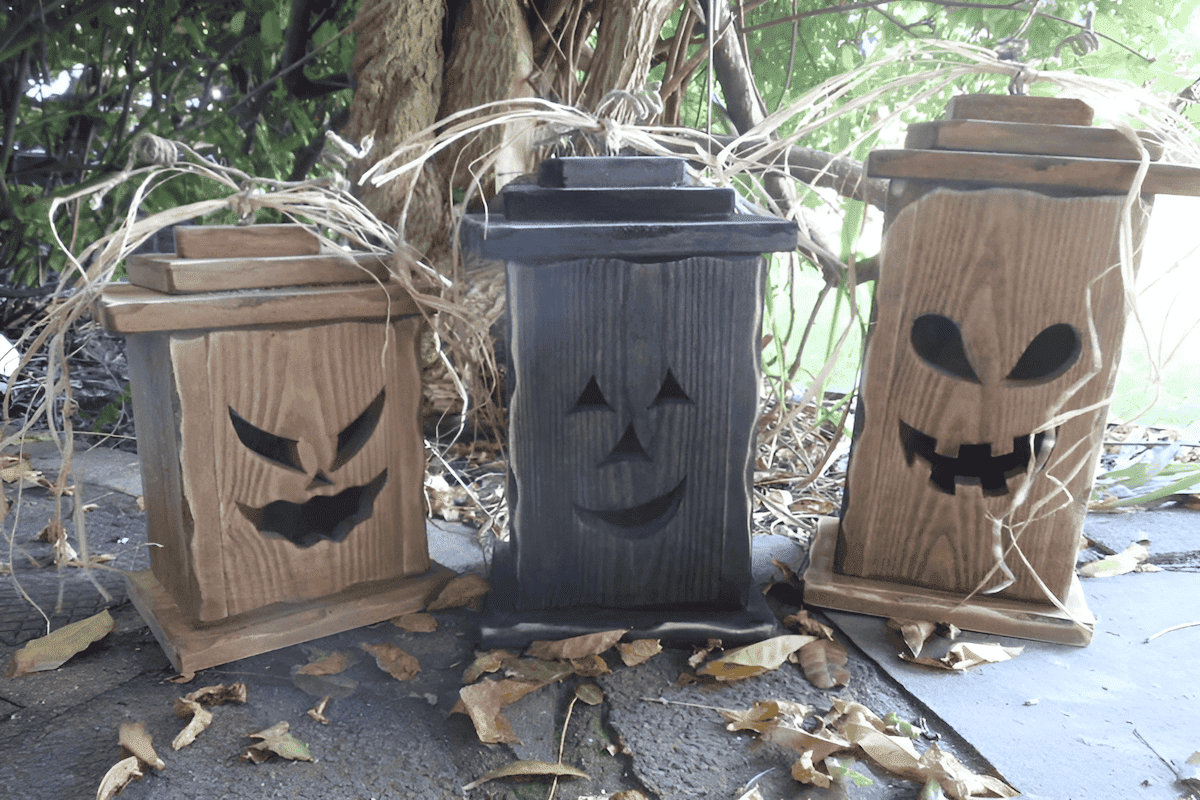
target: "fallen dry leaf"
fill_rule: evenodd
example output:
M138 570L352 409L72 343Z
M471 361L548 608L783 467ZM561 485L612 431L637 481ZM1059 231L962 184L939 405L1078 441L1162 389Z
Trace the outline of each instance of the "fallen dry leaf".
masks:
M165 769L166 765L154 750L151 735L146 731L143 723L138 722L134 723L123 723L119 729L119 743L124 753L135 757L147 765L160 770Z
M889 772L913 780L920 780L920 756L911 740L906 737L894 736L883 733L871 725L857 722L850 722L841 726L841 730L848 740L857 745L875 762Z
M169 682L177 684L184 684L189 683L195 678L196 674L195 672L185 672L168 679Z
M593 706L599 705L603 701L604 697L603 691L597 686L591 683L582 683L576 686L574 693L577 698L588 705Z
M1133 543L1121 553L1085 564L1079 570L1080 575L1089 578L1098 578L1111 577L1135 571L1149 556L1148 547L1139 543Z
M783 625L787 628L803 634L811 635L830 640L834 638L833 629L811 617L808 611L802 610L796 613L788 615L783 619Z
M574 668L568 663L529 658L522 658L507 664L505 671L505 676L517 680L536 684L540 686L559 681L574 673Z
M177 717L184 718L191 714L192 718L174 739L172 743L173 750L178 750L192 743L201 732L210 726L213 718L211 712L201 706L197 701L185 698L175 700L174 713Z
M951 753L943 751L933 744L921 755L919 767L921 778L926 781L936 781L944 793L955 800L972 800L976 798L1008 798L1017 797L1020 793L1003 781L992 776L976 774L964 765Z
M697 670L697 674L712 677L719 681L728 681L745 679L779 667L789 655L808 643L817 640L812 636L788 635L773 638L727 652Z
M106 608L96 615L62 627L43 637L31 641L15 653L4 677L10 678L20 677L35 672L53 670L112 631L115 623Z
M402 681L410 680L420 672L420 665L418 660L393 643L382 643L378 644L362 643L360 648L374 655L378 667L386 672L396 679Z
M438 625L436 620L431 614L418 612L408 614L391 619L391 623L395 626L406 631L419 633L436 632Z
M557 641L534 641L527 650L527 654L538 659L568 661L597 655L613 647L628 630L611 630L597 633L583 635Z
M792 778L801 783L810 784L822 788L831 788L831 777L817 769L813 761L813 751L805 751L793 765L791 771Z
M5 455L0 457L0 478L6 483L12 483L20 481L20 488L27 488L40 487L52 490L53 485L41 472L32 468L29 456L22 457Z
M811 750L814 763L823 761L831 754L852 748L853 744L832 731L809 732L787 726L773 724L762 731L760 738L792 750L800 755Z
M467 606L478 609L481 605L482 598L490 589L490 584L482 577L473 573L469 573L452 578L436 597L428 603L426 611L434 611Z
M737 800L764 800L763 795L756 785L737 798Z
M574 673L584 678L596 677L611 673L611 669L605 660L601 655L593 655L577 659L573 659L568 662L571 666Z
M898 633L908 648L913 657L919 657L924 646L937 627L936 623L928 621L893 619L888 619L887 628Z
M757 701L752 708L743 711L739 710L722 709L720 713L726 722L726 729L730 731L750 730L760 733L779 716L779 704L774 701Z
M489 772L479 779L462 787L464 792L469 791L487 782L501 778L512 778L529 779L543 777L570 778L578 778L589 779L588 775L579 769L559 763L519 760Z
M695 668L704 661L713 650L720 649L722 645L721 639L709 639L704 647L694 647L694 651L688 660L689 666Z
M307 710L306 714L315 720L324 725L330 724L331 720L325 716L324 712L332 696L324 696L315 707Z
M269 758L271 753L293 761L314 761L307 745L289 733L289 724L284 720L273 726L256 733L247 734L247 737L262 740L250 746L241 758L257 764Z
M460 711L469 715L473 723L480 741L486 743L511 743L519 741L501 710L505 706L512 703L543 685L510 679L498 680L486 680L464 687L460 690L460 703L450 713Z
M803 646L788 659L798 659L807 678L817 687L823 689L847 685L850 679L850 674L846 666L848 659L847 651L841 644L829 639L818 639Z
M617 643L616 647L623 663L627 666L637 666L645 662L662 651L661 641L657 639L642 639L627 643Z
M517 654L504 650L497 649L476 654L476 658L463 674L463 684L473 683L485 673L493 673L497 671L518 658Z
M1023 646L1010 647L992 643L960 643L952 646L943 658L939 659L937 663L953 670L961 670L988 663L997 663L1009 660L1018 656L1023 650Z
M111 800L131 783L144 777L140 760L133 755L116 763L103 777L97 792L97 800Z
M321 654L307 664L293 668L293 674L314 675L330 675L337 674L343 671L353 663L352 654L345 651L337 651L326 654Z
M236 682L229 685L214 685L200 688L187 694L184 699L194 701L203 706L213 706L231 703L243 704L247 702L248 696L248 686L243 682Z

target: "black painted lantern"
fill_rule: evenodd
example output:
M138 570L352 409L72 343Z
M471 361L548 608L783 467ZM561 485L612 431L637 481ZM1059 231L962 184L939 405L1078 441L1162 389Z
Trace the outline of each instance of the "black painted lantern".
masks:
M559 158L542 163L537 185L511 185L502 193L503 215L469 215L465 222L465 245L487 257L506 261L511 330L508 349L510 546L497 553L493 568L494 600L483 638L491 646L617 627L670 638L713 636L733 640L767 634L773 622L765 608L750 609L750 491L755 443L764 252L793 249L797 242L794 222L734 213L735 190L685 185L685 163L672 157Z

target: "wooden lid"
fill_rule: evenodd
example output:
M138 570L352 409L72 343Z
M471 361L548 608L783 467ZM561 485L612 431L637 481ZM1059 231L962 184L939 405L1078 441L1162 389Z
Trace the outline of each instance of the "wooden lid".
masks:
M1128 192L1140 166L1140 150L1116 129L1091 127L1092 109L1081 101L1071 99L993 95L966 95L954 98L947 108L949 119L909 126L905 149L872 151L868 161L869 176L992 185L1060 188L1098 194ZM1200 168L1174 164L1152 163L1142 186L1142 193L1200 195ZM1163 147L1151 134L1138 134L1152 161L1160 159Z

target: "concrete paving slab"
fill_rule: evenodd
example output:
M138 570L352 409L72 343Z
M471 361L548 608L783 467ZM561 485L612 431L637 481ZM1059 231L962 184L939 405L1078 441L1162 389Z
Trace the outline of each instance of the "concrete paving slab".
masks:
M1086 580L1083 584L1090 608L1100 618L1092 644L1085 649L964 633L968 641L997 641L1026 648L1015 660L957 672L938 671L899 660L897 643L888 640L882 618L830 611L832 622L895 679L979 750L1015 787L1032 800L1092 800L1096 798L1135 798L1175 800L1183 795L1166 766L1134 733L1135 729L1164 757L1182 768L1184 760L1200 747L1200 687L1195 662L1200 650L1200 626L1170 633L1147 643L1146 638L1172 625L1200 620L1200 573L1158 572Z

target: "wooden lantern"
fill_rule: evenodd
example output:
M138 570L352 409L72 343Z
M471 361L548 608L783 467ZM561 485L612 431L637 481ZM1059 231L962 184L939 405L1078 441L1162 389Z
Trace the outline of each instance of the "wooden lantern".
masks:
M97 311L106 327L126 334L152 567L129 578L130 595L179 671L196 670L417 610L451 573L428 558L423 507L424 450L418 418L420 374L416 350L419 310L376 257L321 254L316 236L299 226L176 228L178 255L133 257L128 266L131 283L106 288Z
M538 185L512 185L503 192L503 213L466 218L467 247L507 262L508 307L511 319L508 368L511 543L494 557L492 601L482 635L487 647L621 627L649 636L747 638L769 634L774 620L750 585L750 482L755 446L764 252L795 248L794 223L734 213L734 190L686 186L683 160L630 157L554 159L541 165Z
M1126 284L1120 265L1120 232L1128 190L1139 165L1137 148L1114 130L1091 127L1091 109L1077 100L968 96L953 101L948 120L909 127L907 150L872 152L868 173L892 179L885 217L886 227L842 519L823 523L814 542L804 597L815 605L887 616L951 622L965 629L1085 646L1095 626L1073 571L1123 338ZM1200 170L1152 163L1140 205L1129 216L1135 270L1153 192L1200 193ZM1146 141L1153 158L1161 148Z

